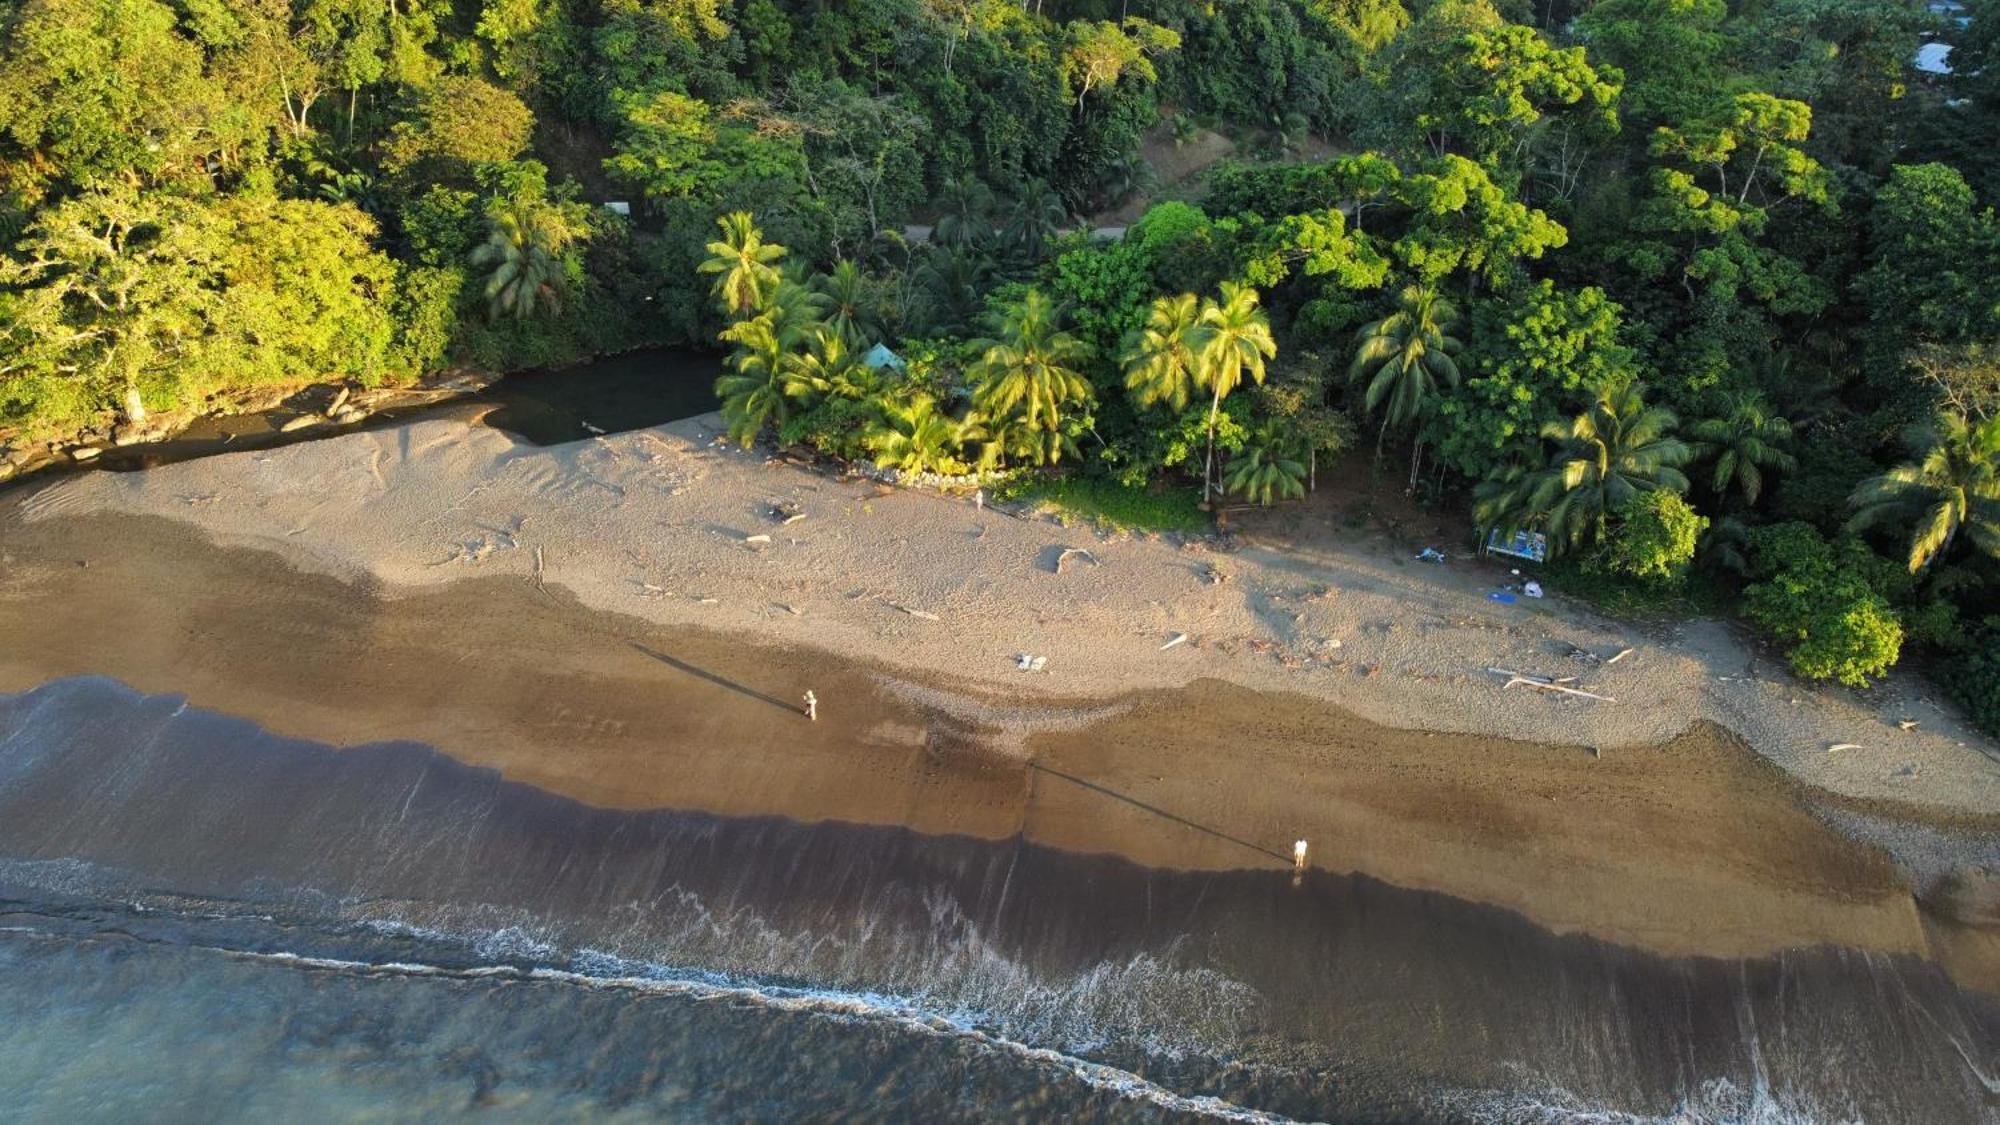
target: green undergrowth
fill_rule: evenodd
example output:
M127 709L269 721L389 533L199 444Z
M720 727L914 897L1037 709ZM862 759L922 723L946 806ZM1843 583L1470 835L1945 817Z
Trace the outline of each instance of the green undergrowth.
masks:
M1054 510L1062 523L1083 522L1109 529L1154 532L1207 533L1212 527L1209 515L1200 509L1198 489L1183 487L1154 489L1124 486L1108 479L1088 477L1049 478L1024 476L1013 479L996 490L998 500L1031 502Z

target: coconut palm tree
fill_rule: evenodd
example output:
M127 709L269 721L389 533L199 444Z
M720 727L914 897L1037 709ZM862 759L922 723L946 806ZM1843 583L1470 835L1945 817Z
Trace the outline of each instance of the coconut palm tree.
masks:
M975 446L985 437L975 414L959 419L939 410L932 396L919 392L910 396L882 401L880 422L871 427L863 442L879 467L911 472L964 473L969 469L962 455L968 446Z
M1792 439L1792 425L1786 419L1772 415L1761 396L1750 394L1735 396L1722 416L1699 421L1692 429L1696 457L1714 459L1713 491L1726 495L1733 486L1740 491L1746 504L1754 507L1761 493L1764 469L1788 472L1796 468L1797 460L1782 447Z
M1200 301L1193 293L1159 298L1153 302L1145 324L1127 339L1122 356L1126 384L1136 405L1142 409L1161 404L1176 414L1185 409L1195 391L1201 389L1201 372L1191 344L1201 313Z
M738 210L716 220L723 233L722 238L707 244L706 249L711 256L697 267L700 273L717 275L713 291L727 315L734 319L750 316L758 310L777 288L781 274L779 264L787 253L784 246L765 242L750 213Z
M914 279L925 295L924 306L931 329L948 331L965 327L978 317L993 271L992 264L979 254L965 249L949 249L933 247L915 273Z
M489 238L471 253L472 265L491 268L485 288L491 320L507 314L525 320L544 310L553 313L560 310L561 255L576 235L559 211L535 201L520 200L502 203L489 212Z
M1215 492L1215 464L1214 441L1221 403L1247 377L1261 385L1266 374L1266 361L1276 356L1277 349L1266 313L1259 307L1259 293L1254 287L1234 282L1223 282L1220 301L1204 301L1198 324L1189 336L1201 387L1208 389L1212 398L1207 427L1208 446L1205 470L1204 500Z
M1685 493L1690 484L1679 468L1693 456L1688 445L1672 435L1678 419L1669 409L1645 406L1641 386L1630 384L1618 389L1602 389L1594 405L1568 423L1548 423L1542 435L1559 443L1547 467L1532 478L1525 493L1529 514L1546 528L1553 546L1573 547L1601 538L1608 515L1640 492L1663 488Z
M1032 264L1040 260L1044 248L1061 230L1070 217L1061 197L1044 180L1032 179L1024 186L1018 198L1013 201L1003 233L1007 251L1018 261Z
M779 323L780 310L775 308L763 314L740 320L723 331L721 338L736 345L727 370L716 382L715 390L730 437L746 448L752 445L767 425L782 425L789 415L787 343Z
M1087 344L1059 328L1059 311L1039 290L1029 289L1020 302L1000 316L998 339L976 342L983 350L969 372L977 382L974 399L980 412L1000 429L1017 417L1035 436L1033 457L1042 463L1058 459L1061 453L1060 430L1063 411L1072 403L1088 403L1094 393L1088 380L1076 369L1089 355Z
M1412 285L1401 290L1396 311L1357 332L1358 348L1350 370L1350 378L1368 381L1363 404L1370 413L1381 411L1383 421L1378 431L1377 460L1381 459L1387 428L1414 424L1424 416L1441 385L1457 388L1461 374L1454 358L1463 345L1450 334L1460 318L1455 306L1432 286Z
M786 353L782 360L785 390L790 397L811 404L830 397L857 401L865 399L880 390L881 381L877 372L860 361L845 336L829 322L812 325L803 334L803 349Z
M1269 507L1277 498L1302 498L1305 494L1306 467L1299 457L1297 442L1268 422L1251 432L1244 446L1230 456L1223 483L1227 492L1244 496L1263 506Z
M1975 422L1959 414L1941 414L1929 423L1913 428L1905 437L1915 459L1859 484L1850 500L1857 508L1847 527L1856 531L1889 523L1914 525L1906 563L1913 574L1949 552L1961 531L1983 552L2000 558L2000 417Z
M880 303L872 282L856 263L848 259L841 259L831 272L817 275L812 283L825 302L825 316L829 326L839 333L856 349L865 349L881 338Z
M940 214L932 233L932 241L938 245L960 250L973 249L990 240L995 232L991 216L995 201L994 193L984 182L973 176L967 175L946 182L940 195Z
M1508 466L1475 488L1475 517L1483 528L1505 532L1530 527L1546 529L1553 554L1601 537L1608 514L1639 492L1662 488L1685 492L1689 483L1679 467L1693 455L1690 447L1670 435L1677 421L1671 411L1644 406L1642 387L1631 385L1617 389L1603 388L1592 407L1568 423L1549 423L1542 435L1559 443L1545 467L1533 470L1521 465Z

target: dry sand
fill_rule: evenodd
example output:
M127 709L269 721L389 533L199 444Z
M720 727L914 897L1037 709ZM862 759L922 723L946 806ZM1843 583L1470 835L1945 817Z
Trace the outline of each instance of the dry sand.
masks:
M1804 688L1718 623L1651 637L1562 603L1489 603L1493 569L1417 566L1379 542L1314 552L1099 535L927 493L839 481L716 444L712 419L543 450L453 418L392 429L118 475L81 475L0 500L0 689L17 690L55 675L95 671L328 742L410 737L587 802L855 820L1120 852L1144 863L1218 868L1280 862L1296 836L1314 840L1314 863L1510 906L1547 925L1676 952L1739 954L1827 941L1889 951L1936 949L1889 863L1821 827L1813 804L1866 810L1847 824L1919 872L2000 857L2000 770L1986 744L1904 680L1865 697ZM1571 673L1613 705L1504 690L1487 665ZM2000 981L1989 934L1951 940L1965 976ZM1570 645L1633 654L1611 668L1565 660ZM819 724L789 709L809 686L823 702ZM786 525L769 516L773 502L796 503L806 518ZM1017 671L1021 653L1047 657L1043 672Z

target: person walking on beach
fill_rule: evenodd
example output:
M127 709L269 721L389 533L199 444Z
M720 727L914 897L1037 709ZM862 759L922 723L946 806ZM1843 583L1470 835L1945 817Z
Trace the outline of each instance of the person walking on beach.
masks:
M816 721L817 715L817 699L813 691L809 690L804 693L803 702L804 715L811 721Z

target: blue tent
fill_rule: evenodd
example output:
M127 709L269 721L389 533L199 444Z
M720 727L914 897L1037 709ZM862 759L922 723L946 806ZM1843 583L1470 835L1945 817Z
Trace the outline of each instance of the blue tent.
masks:
M901 372L907 369L907 362L882 343L878 343L861 357L861 362L872 369L880 370L886 367Z

